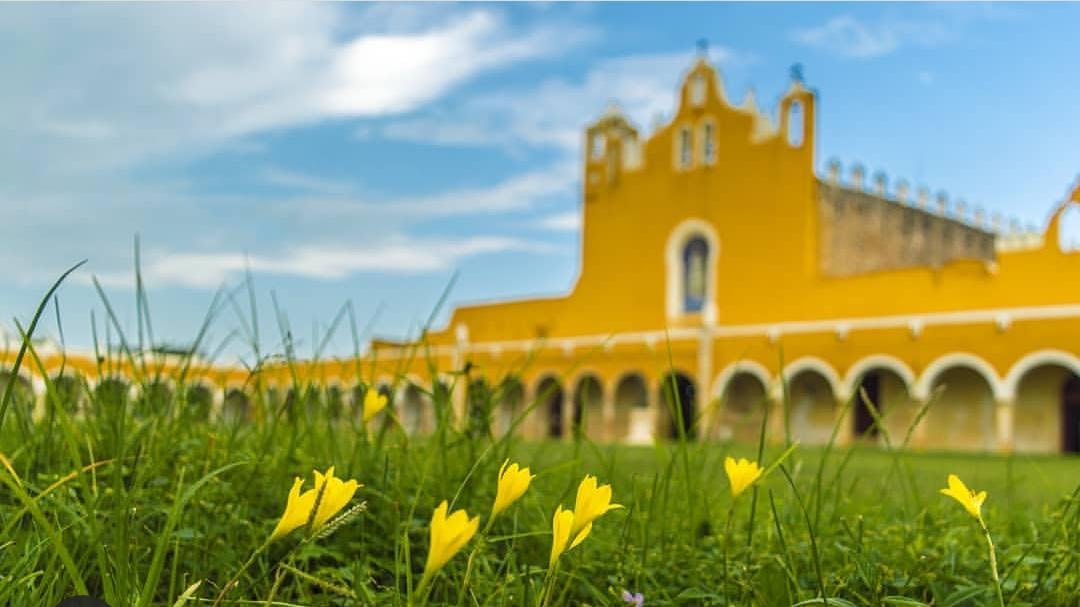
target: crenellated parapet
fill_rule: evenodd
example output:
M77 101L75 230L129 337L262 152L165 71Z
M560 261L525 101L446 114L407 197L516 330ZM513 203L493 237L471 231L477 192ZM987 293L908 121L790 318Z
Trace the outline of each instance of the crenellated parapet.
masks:
M980 208L973 209L962 199L951 202L946 192L939 191L932 195L928 186L918 186L913 197L908 182L900 179L890 191L887 174L878 170L867 185L867 172L863 165L855 164L850 168L848 180L843 180L840 162L833 160L827 166L825 179L819 181L818 207L820 240L820 269L828 276L845 276L867 272L920 266L939 267L954 260L966 259L994 262L997 236L986 220L986 213Z

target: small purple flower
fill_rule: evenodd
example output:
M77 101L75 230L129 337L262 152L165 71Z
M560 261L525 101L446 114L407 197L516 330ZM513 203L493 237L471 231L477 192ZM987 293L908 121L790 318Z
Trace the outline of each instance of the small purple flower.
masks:
M622 598L625 602L634 607L642 607L644 603L644 599L643 594L639 592L632 594L628 591L624 590L622 593Z

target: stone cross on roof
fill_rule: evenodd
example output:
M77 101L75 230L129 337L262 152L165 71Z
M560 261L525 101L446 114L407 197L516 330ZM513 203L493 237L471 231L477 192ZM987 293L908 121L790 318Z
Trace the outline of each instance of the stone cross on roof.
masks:
M794 63L789 69L789 73L792 80L796 82L804 83L803 68L802 64L798 63Z

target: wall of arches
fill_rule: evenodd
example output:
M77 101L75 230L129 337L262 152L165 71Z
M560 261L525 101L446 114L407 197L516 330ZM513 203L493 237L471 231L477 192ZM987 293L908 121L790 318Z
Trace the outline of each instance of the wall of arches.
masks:
M239 423L280 407L293 416L325 413L334 419L360 419L365 391L376 388L391 402L380 423L399 423L408 434L432 433L441 414L451 419L471 419L476 431L500 437L509 433L529 439L586 437L597 442L648 443L684 435L694 439L756 442L764 415L769 414L768 436L776 440L788 435L809 445L826 443L836 427L840 443L884 444L887 438L896 446L906 439L917 449L977 451L1011 450L1023 453L1080 452L1080 356L1060 349L1041 349L1027 353L1000 370L975 353L956 351L934 356L915 368L899 358L884 354L863 355L841 369L811 355L794 359L780 371L762 361L743 359L719 365L719 371L703 382L690 369L692 359L684 356L675 374L646 370L633 364L580 369L566 377L557 365L523 374L507 372L500 377L475 377L468 386L448 375L433 384L419 376L381 376L370 386L333 380L297 391L286 385L268 384L262 395L244 382L219 383L199 377L177 386L168 378L135 384L120 375L94 376L55 370L48 381L23 372L16 376L0 370L0 388L13 385L13 405L33 416L45 416L56 402L72 415L87 415L97 408L125 405L136 415L151 415L172 401L195 418L219 417ZM850 400L850 410L844 421L838 418ZM921 422L911 428L922 411Z

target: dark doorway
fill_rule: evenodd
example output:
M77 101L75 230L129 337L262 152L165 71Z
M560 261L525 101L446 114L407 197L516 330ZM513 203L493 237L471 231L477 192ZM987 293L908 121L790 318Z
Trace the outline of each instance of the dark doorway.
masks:
M669 438L678 438L684 434L688 438L696 438L696 432L695 416L696 410L696 388L692 380L679 372L665 377L661 385L661 399L671 420L669 431Z
M541 381L537 390L537 397L543 405L541 409L547 411L547 436L551 438L559 438L563 436L563 402L564 396L562 388L556 379L550 377Z
M874 370L864 374L860 379L859 388L854 395L855 401L854 405L855 411L854 421L856 437L862 437L877 438L880 429L874 424L874 419L870 409L865 402L867 398L880 415L882 408L880 394L880 374ZM865 393L865 400L863 394Z
M1062 397L1063 451L1067 453L1080 453L1080 376L1073 374L1065 383Z

